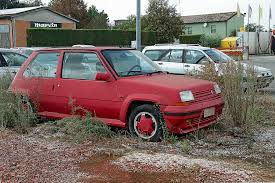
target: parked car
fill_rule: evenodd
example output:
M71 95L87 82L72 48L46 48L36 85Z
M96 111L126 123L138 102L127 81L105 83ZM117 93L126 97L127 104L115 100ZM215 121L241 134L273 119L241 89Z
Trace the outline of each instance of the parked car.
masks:
M215 64L215 67L218 73L222 75L222 73L219 69L219 65L233 60L233 59L219 50L206 47L198 46L192 46L180 44L179 45L175 45L160 45L148 46L144 48L143 53L152 60L156 62L163 70L173 74L195 74L202 70L206 63L211 63ZM263 88L267 87L271 84L274 79L274 77L270 69L265 68L257 66L254 66L255 71L257 72L258 82L258 88ZM246 67L247 67L247 64L242 64Z
M71 47L80 47L85 48L94 47L96 46L90 45L74 45Z
M14 47L16 48L12 48L10 49L21 54L28 56L29 56L36 50L43 49L46 47Z
M9 73L13 75L15 75L18 71L21 65L25 62L28 57L22 54L20 54L9 49L0 48L0 76L2 76L5 74Z
M222 98L220 89L218 85L209 81L199 80L184 76L169 75L165 73L153 62L137 50L117 48L93 48L80 48L50 49L35 51L23 65L11 85L11 90L16 93L27 95L35 106L38 106L37 111L40 116L57 119L72 116L73 106L80 106L91 112L91 114L111 126L128 128L131 134L146 140L157 141L161 139L162 135L162 127L165 122L168 128L171 132L181 134L188 133L197 129L206 127L214 123L222 112L224 102ZM161 114L158 112L156 104L159 105ZM83 116L83 111L78 113ZM162 114L165 121L162 120Z

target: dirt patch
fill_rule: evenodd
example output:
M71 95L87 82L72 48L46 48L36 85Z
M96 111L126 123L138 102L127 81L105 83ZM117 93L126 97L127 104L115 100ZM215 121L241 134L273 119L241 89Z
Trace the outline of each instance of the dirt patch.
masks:
M36 138L30 136L18 135L13 132L9 131L1 132L7 135L1 135L0 144L0 182L78 182L78 179L86 175L79 171L79 167L75 164L85 157L88 150L85 150L85 152L77 147L70 144L65 143L61 143L57 141L53 141L49 142L44 139Z
M121 183L150 182L183 182L181 181L190 182L198 182L194 173L198 173L198 169L189 169L185 171L176 171L170 170L163 172L159 172L151 171L144 169L137 169L134 171L129 171L120 167L113 163L118 157L103 155L98 155L97 156L93 156L90 160L80 163L81 170L86 173L90 175L87 179L82 179L83 182L104 182Z

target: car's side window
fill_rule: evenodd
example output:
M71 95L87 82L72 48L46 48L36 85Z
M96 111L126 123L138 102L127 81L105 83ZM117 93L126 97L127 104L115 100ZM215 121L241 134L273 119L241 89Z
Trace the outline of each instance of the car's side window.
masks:
M8 66L21 66L27 58L27 57L24 56L16 53L9 52L6 52L2 53L2 54L4 58L7 63Z
M201 51L195 50L185 50L185 54L184 59L185 63L192 64L199 64L199 62L205 58L205 56Z
M57 69L58 63L58 59L60 55L60 53L58 52L52 52L50 53L38 53L38 54L32 61L25 71L24 74L25 77L38 77L51 78L55 78L56 76Z
M98 73L106 73L106 71L96 53L66 52L63 59L62 74L62 78L67 79L91 80L95 80L97 72Z
M160 59L160 61L162 61L169 62L169 61L171 54L171 50L166 50L166 52L164 52Z
M169 61L171 62L182 63L183 59L182 61L183 54L183 50L175 49L177 50L171 50L171 53Z

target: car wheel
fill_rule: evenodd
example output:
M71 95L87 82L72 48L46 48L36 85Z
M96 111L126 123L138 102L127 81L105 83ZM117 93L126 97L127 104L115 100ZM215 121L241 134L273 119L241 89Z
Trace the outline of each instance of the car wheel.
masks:
M160 141L163 135L162 125L161 120L161 114L157 108L155 106L146 104L134 108L130 115L128 124L129 130L132 136L138 137L144 140L149 141L155 142Z

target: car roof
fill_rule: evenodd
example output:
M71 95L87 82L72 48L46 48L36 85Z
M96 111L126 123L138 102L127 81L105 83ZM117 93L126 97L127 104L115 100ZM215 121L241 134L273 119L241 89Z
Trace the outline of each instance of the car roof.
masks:
M0 52L13 52L15 51L7 48L0 48Z
M180 44L171 44L169 45L158 45L148 46L144 48L145 52L147 50L155 50L170 49L186 49L201 50L207 50L212 48L207 47L199 46L201 45L195 46L197 45Z
M62 48L49 48L39 49L35 50L35 52L44 51L53 51L68 50L72 50L87 51L96 51L111 50L136 50L132 48L127 48L111 47L64 47Z

